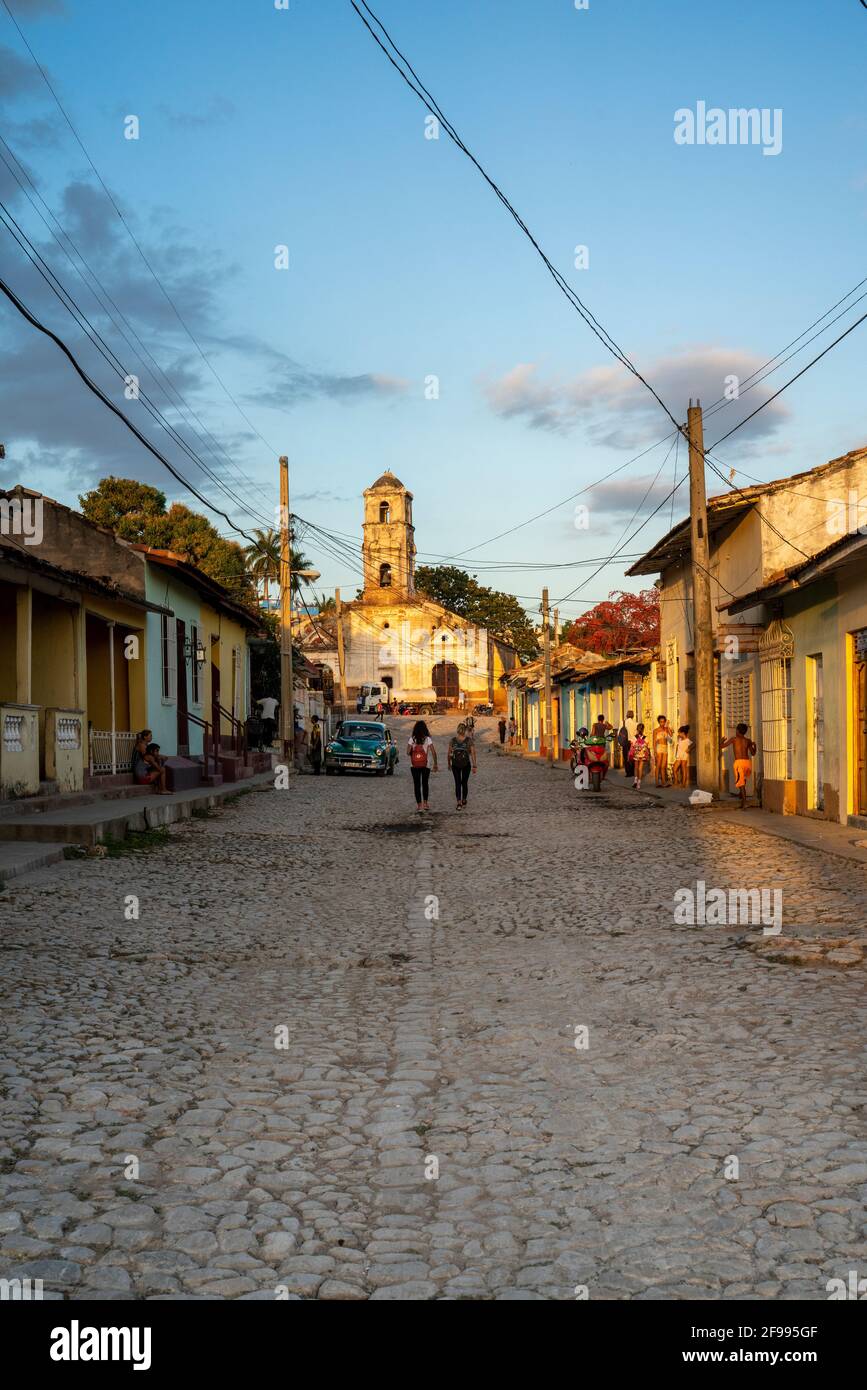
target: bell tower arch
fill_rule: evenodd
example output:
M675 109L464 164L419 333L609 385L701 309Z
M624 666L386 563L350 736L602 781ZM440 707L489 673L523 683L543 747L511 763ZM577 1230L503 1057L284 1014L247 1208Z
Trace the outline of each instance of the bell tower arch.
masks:
M389 469L364 491L364 514L362 556L364 571L363 599L367 602L391 603L414 596L415 543L412 516L412 494Z

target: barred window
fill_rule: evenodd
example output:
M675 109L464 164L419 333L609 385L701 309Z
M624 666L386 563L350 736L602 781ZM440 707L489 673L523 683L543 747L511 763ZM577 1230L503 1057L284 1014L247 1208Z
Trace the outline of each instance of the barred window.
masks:
M761 661L762 693L762 734L764 777L768 780L791 780L793 773L792 663L790 656L777 657Z
M201 705L201 670L197 661L197 653L199 642L201 638L201 630L198 624L192 623L190 627L190 638L192 651L191 664L191 700L194 705Z
M740 722L752 725L751 692L751 681L749 673L743 673L726 677L724 684L724 734L728 737Z
M174 616L170 616L163 614L161 618L162 695L163 699L173 702L177 697L177 651L176 620Z

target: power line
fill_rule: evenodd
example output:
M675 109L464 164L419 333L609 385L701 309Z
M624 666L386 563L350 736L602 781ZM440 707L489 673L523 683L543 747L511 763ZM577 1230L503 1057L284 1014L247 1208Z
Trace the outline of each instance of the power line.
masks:
M253 487L264 496L269 496L262 487L244 474L231 458L224 446L217 441L156 360L95 271L46 201L7 141L0 134L0 143L14 162L15 168L0 149L0 158L75 272L132 351L136 350L130 340L131 333L141 353L151 364L155 379L160 378L167 395L173 396L180 408L193 418L200 428L192 427L203 441L206 434L215 457L217 449L237 474L238 481ZM32 195L37 199L77 256L80 266L71 256L69 250L37 204ZM84 276L82 265L90 278L99 288L102 298Z
M82 151L105 194L147 269L169 305L182 328L228 398L253 432L273 455L277 452L262 435L246 414L215 368L181 314L149 260L96 166L54 88L47 74L39 61L6 0L2 0L4 7L78 145Z
M405 56L397 46L386 28L364 0L350 0L350 4L376 43L405 83L428 109L434 111L451 139L473 164L506 208L542 260L555 282L588 326L611 354L627 367L655 399L679 432L685 434L685 427L679 423L653 387L641 374L614 340L590 312L556 269L506 196L463 142ZM778 391L724 435L718 444L742 427L782 393ZM791 380L794 381L862 322L862 317ZM359 3L386 39L384 44L360 10ZM772 526L773 530L788 544L786 538Z
M865 313L829 344L788 381L748 416L709 447L715 449L768 405L777 398L855 329L867 319L867 313Z
M88 375L78 362L73 352L61 338L37 318L26 306L1 277L0 290L24 318L35 328L55 343L66 357L77 374L88 388L127 428L170 473L177 481L210 510L224 519L230 526L251 543L255 544L254 538L234 524L230 516L203 496L147 438Z
M406 84L427 108L434 111L451 139L473 164L508 211L517 225L530 242L558 287L609 353L624 365L649 392L669 417L677 430L680 426L652 385L645 379L625 353L603 327L552 263L510 201L465 144L382 23L364 0L360 0L361 5L385 37L387 43L397 56L398 62L370 25L355 0L349 0L352 7L378 46ZM409 78L401 65L411 74Z
M29 239L0 199L0 219L42 278L87 336L110 367L125 384L128 380L128 374L125 367ZM261 520L196 454L144 391L140 389L138 399L151 416L224 493L257 520Z

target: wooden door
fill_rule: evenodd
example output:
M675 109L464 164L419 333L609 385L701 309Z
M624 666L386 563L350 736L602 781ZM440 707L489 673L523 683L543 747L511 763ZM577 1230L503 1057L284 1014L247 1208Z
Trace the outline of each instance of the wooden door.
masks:
M855 750L855 815L867 815L867 653L860 656L856 647L856 657L853 667L855 706Z
M220 667L212 658L211 675L212 709L211 715L212 725L212 732L215 751L219 751L221 747L220 731L221 727L220 704Z

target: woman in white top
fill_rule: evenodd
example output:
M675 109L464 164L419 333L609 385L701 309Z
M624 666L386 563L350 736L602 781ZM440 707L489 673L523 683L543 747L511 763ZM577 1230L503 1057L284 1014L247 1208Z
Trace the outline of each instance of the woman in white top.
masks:
M437 753L426 723L420 719L415 724L407 747L414 787L417 811L428 811L428 795L431 766L434 772L438 770Z

